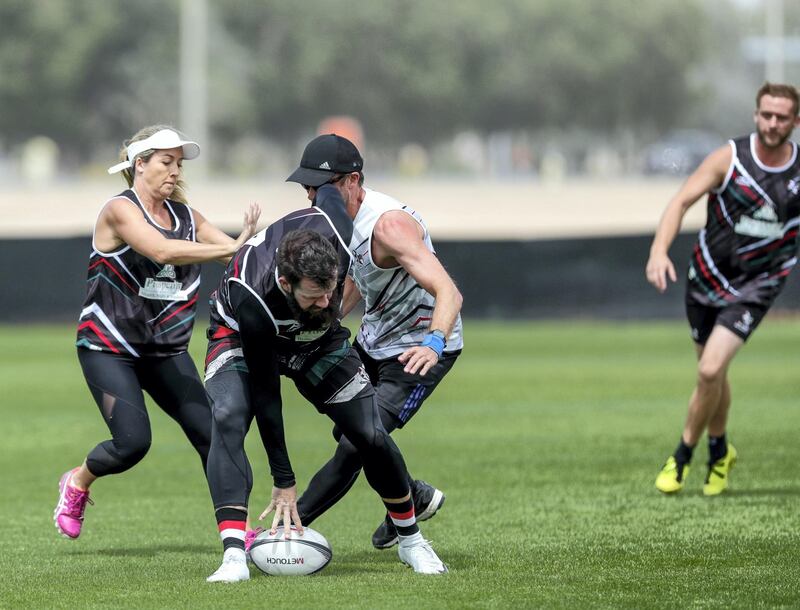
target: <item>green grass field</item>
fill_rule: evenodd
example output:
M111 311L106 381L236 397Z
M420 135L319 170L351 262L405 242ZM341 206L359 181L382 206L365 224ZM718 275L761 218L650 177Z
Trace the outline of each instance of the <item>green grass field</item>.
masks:
M306 578L271 578L255 573L251 581L234 585L208 585L203 579L217 567L221 552L206 485L197 459L176 425L153 406L153 447L143 462L127 473L96 482L82 537L76 542L61 538L51 523L59 476L108 434L85 386L72 345L72 326L0 327L0 403L2 407L2 536L0 540L0 607L163 608L339 608L594 607L661 608L800 607L800 403L800 322L768 318L734 363L731 373L734 402L729 434L741 454L728 495L709 499L700 494L706 456L705 439L699 447L687 488L679 497L662 497L653 486L656 473L677 442L694 376L694 355L684 323L634 324L571 322L516 324L466 323L467 350L450 375L410 425L396 435L412 473L437 485L448 494L443 511L422 528L452 572L442 577L418 577L398 562L395 550L373 551L369 540L384 511L362 477L348 496L314 525L333 545L334 560L321 574ZM287 440L301 488L334 448L328 422L285 384ZM257 477L253 497L260 511L270 491L265 455L253 430L247 447ZM192 352L199 363L205 346L198 328Z

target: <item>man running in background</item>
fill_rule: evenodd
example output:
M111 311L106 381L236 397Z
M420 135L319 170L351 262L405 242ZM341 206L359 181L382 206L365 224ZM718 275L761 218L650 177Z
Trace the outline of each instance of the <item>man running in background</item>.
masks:
M686 310L698 357L698 377L679 444L656 478L656 488L665 493L675 493L684 488L694 450L704 430L708 429L709 461L703 492L707 496L717 495L728 489L730 472L737 459L737 452L726 436L731 394L727 373L730 362L761 321L780 292L797 260L798 230L800 223L800 162L797 145L788 139L798 122L798 91L791 85L765 83L757 93L754 117L757 132L731 140L706 158L669 203L658 226L646 268L647 280L663 293L667 286L667 277L674 282L677 278L668 250L679 231L685 212L707 192L708 208L706 227L700 231L689 265L686 298Z

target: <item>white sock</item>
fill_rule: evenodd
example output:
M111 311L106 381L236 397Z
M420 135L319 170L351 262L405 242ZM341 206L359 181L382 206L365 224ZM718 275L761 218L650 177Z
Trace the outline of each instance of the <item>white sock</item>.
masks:
M399 545L405 547L412 546L423 543L424 539L420 531L417 532L409 536L399 536Z

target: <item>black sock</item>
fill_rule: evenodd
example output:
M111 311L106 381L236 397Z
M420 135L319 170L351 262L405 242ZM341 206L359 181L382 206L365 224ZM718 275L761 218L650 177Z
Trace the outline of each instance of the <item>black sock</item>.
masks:
M680 442L673 455L675 459L679 466L681 466L691 463L693 451L695 446L690 446L685 443L681 437Z
M709 463L711 464L715 463L721 459L724 458L727 453L727 443L726 436L723 432L722 436L716 437L708 436L709 454Z

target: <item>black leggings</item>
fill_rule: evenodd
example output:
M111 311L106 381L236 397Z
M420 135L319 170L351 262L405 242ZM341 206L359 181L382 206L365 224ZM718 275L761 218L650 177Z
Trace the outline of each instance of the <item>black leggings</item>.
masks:
M97 477L124 472L134 466L145 456L151 444L151 429L142 391L145 390L166 414L176 420L200 456L205 473L211 438L211 413L206 393L194 363L187 352L172 356L135 358L78 348L78 357L88 386L112 435L112 439L101 442L89 453L86 460L88 469Z
M405 373L404 366L394 357L382 360L373 359L357 343L355 347L375 388L379 414L384 428L389 433L404 426L418 411L424 402L452 368L461 351L446 353L425 376ZM334 456L313 476L307 488L298 501L298 510L303 524L309 525L344 496L356 481L362 468L361 460L356 449L339 427L335 427L333 434L338 443ZM413 493L415 485L413 478L409 474L408 481Z
M207 383L207 389L212 403L214 431L208 473L208 478L213 502L216 509L228 506L247 506L253 482L251 467L244 450L244 439L255 415L251 402L247 373L239 371L225 371L215 374ZM359 465L363 462L365 475L371 487L383 498L400 498L409 493L408 477L402 455L381 422L374 394L370 392L367 396L360 395L347 402L324 406L324 412L352 442Z
M333 432L338 444L334 455L312 478L306 490L297 502L299 515L303 525L309 525L343 497L350 489L357 479L362 469L362 457L347 435L343 435L338 423ZM395 430L401 423L394 414L378 407L377 411L387 434ZM407 485L413 489L414 481L410 475L406 473Z

